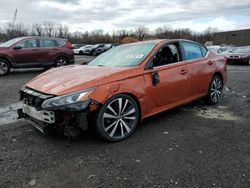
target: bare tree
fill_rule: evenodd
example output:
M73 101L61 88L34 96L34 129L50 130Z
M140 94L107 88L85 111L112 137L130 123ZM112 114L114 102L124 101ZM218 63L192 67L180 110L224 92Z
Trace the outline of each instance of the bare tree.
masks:
M137 39L141 41L142 40L146 37L145 36L149 34L149 29L148 28L144 26L141 26L137 28L134 33Z
M19 37L28 35L30 31L29 25L25 25L22 23L15 24L9 23L8 22L6 29L6 34L8 39L11 38Z
M52 37L55 33L55 23L53 22L44 22L44 27L45 35L49 37Z
M42 25L40 24L33 24L32 30L33 34L34 35L43 36L44 35Z

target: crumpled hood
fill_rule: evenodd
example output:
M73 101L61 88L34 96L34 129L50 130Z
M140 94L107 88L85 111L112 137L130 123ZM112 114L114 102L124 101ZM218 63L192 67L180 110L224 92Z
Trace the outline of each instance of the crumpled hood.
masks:
M114 81L118 79L121 72L126 71L132 68L126 67L127 68L107 67L102 67L83 65L71 65L73 66L68 66L57 68L51 69L39 75L24 85L30 88L40 92L55 95L61 95L78 91L105 84ZM119 76L114 76L115 73Z

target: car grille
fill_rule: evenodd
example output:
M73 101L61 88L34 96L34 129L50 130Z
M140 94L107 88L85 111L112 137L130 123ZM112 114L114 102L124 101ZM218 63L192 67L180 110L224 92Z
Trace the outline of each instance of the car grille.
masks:
M45 100L49 98L53 97L53 95L44 94L33 90L28 88L23 88L25 89L21 89L20 94L20 100L23 100L24 103L28 105L36 108L40 108L42 104L44 101Z

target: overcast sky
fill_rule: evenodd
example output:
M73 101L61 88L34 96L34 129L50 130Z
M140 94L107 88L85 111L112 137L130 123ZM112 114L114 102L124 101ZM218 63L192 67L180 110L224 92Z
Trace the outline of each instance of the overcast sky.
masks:
M47 21L51 21L57 23L61 23L69 26L70 31L90 31L98 29L102 29L105 31L109 31L123 29L132 29L141 26L146 26L152 30L160 26L165 26L175 28L189 28L195 31L201 32L210 27L214 27L224 31L229 30L250 28L250 0L177 0L104 0L0 0L0 28L3 29L6 23L12 21L15 9L18 9L16 22L22 22L26 24L41 23Z

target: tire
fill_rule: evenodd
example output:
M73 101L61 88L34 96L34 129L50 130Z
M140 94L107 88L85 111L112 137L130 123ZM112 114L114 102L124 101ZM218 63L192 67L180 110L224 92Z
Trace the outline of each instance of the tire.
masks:
M223 86L223 81L221 77L217 75L213 76L213 77L209 87L208 93L206 97L206 100L207 104L212 105L217 104L220 100L222 96Z
M2 76L7 75L10 71L11 66L9 62L8 61L4 59L0 59L0 76Z
M81 51L80 50L79 55L84 55L83 51Z
M135 130L138 124L140 118L139 109L137 104L134 99L130 96L125 94L119 94L112 97L102 106L97 115L96 129L100 136L105 139L109 141L116 142L121 141L125 139L131 135Z
M55 68L56 67L60 67L65 66L69 64L68 60L64 57L60 57L56 58L56 59L54 63Z

